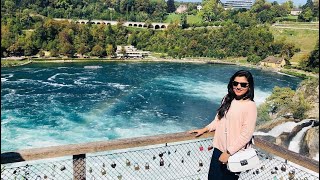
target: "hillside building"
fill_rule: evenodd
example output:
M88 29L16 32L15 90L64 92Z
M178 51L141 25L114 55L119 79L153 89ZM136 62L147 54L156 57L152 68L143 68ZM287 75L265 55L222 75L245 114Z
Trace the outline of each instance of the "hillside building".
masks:
M260 60L260 65L263 66L275 68L279 68L284 66L286 63L284 58L283 57L279 57L269 56L268 57L261 61Z
M254 0L227 0L224 4L224 8L227 9L250 9L252 6L254 2L252 1Z
M138 49L131 45L127 46L117 46L116 53L116 57L121 58L142 58L146 57L150 55L150 52L149 51L145 51L137 50Z

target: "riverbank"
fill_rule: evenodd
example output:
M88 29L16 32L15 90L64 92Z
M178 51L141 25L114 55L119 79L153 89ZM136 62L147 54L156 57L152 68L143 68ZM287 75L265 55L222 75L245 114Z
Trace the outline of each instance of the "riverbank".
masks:
M41 59L32 59L20 61L18 60L1 60L1 67L10 67L21 66L26 65L32 63L58 63L91 62L163 62L186 63L206 63L211 64L209 63L224 64L235 65L269 71L286 75L291 76L295 76L303 78L313 77L316 78L320 75L300 70L294 69L275 68L256 65L248 63L243 57L238 58L216 59L209 58L205 57L189 58L184 58L180 59L168 58L151 57L143 59L110 59L98 58L86 59L88 58L81 59L77 58L69 59L59 59L55 58Z

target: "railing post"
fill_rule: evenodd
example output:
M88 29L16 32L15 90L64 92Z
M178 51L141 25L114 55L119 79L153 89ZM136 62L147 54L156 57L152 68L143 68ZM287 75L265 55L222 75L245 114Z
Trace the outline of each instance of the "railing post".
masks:
M80 154L76 155L73 155L73 179L76 180L85 180L86 178L86 155L84 154Z

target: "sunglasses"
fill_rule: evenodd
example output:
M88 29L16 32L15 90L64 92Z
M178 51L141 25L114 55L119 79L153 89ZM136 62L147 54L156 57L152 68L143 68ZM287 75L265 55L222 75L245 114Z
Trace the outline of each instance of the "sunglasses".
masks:
M232 85L236 87L236 85L237 87L239 83L242 88L248 87L249 83L242 83L235 81L234 82L233 80Z

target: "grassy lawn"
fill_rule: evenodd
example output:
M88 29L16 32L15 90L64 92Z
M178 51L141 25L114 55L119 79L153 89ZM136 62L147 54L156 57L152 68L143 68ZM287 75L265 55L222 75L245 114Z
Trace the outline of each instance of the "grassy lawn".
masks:
M278 40L284 37L286 42L294 43L301 51L293 56L291 60L292 64L297 64L301 58L310 53L314 48L316 44L316 43L319 39L319 34L318 36L319 31L310 30L292 29L279 29L272 27L271 30L274 36L275 40ZM298 26L297 23L296 26Z
M192 15L188 15L187 18L187 23L191 25L192 24L196 24L201 22L202 20L202 18L198 16Z
M180 22L181 15L180 14L170 13L167 17L165 21L164 22L166 23L177 22L181 23Z
M163 22L167 23L174 22L179 22L180 24L181 14L171 13L167 16L167 19ZM202 21L201 17L200 17L193 15L187 15L187 23L190 24L194 24L198 23Z
M7 60L1 59L1 67L5 67L18 66L26 63L30 61L28 60Z

